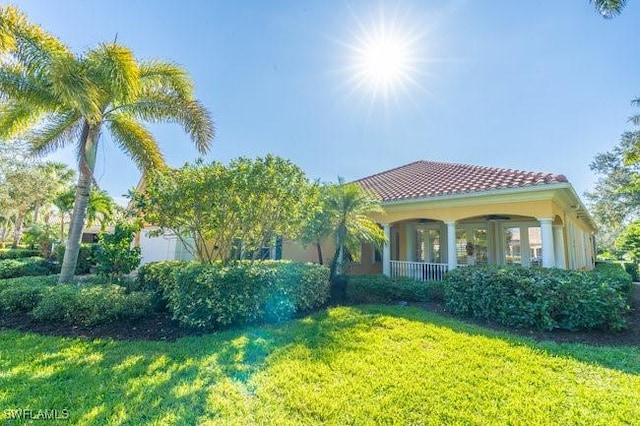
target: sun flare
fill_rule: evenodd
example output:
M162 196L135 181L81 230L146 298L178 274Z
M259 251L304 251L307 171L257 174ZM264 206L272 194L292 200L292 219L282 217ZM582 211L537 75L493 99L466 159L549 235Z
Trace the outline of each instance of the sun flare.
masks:
M375 87L384 87L391 86L395 83L405 78L410 70L410 52L407 46L403 43L390 37L380 37L366 42L360 49L359 67L359 77L365 80Z
M352 92L359 91L368 95L372 104L377 100L383 100L386 105L391 98L398 98L400 92L410 92L412 88L421 88L416 79L419 73L420 51L422 34L413 27L407 24L407 19L400 19L398 15L387 16L381 8L377 17L368 24L364 24L356 18L357 24L357 32L353 34L353 40L349 43L345 43L350 52L349 78L348 83Z

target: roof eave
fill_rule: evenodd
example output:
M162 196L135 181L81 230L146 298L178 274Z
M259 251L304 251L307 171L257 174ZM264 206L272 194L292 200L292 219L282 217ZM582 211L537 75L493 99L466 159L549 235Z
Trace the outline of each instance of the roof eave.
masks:
M380 203L384 206L388 205L407 204L436 201L442 201L469 198L485 197L490 196L543 191L561 189L570 189L575 193L570 183L566 182L558 182L554 183L536 184L517 187L496 189L481 191L456 193L433 196L410 198L406 198L390 200L384 200Z

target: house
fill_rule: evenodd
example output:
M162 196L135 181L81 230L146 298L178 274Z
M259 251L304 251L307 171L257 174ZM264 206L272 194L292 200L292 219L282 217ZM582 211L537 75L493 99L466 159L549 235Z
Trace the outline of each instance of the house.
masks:
M595 266L595 225L575 191L565 176L559 174L541 173L499 168L429 161L417 161L412 163L357 180L357 183L380 198L384 212L372 218L380 224L388 238L388 242L380 252L364 244L357 263L351 265L351 273L382 273L392 276L407 276L419 279L441 279L446 271L462 266L478 264L507 264L589 270ZM285 241L279 250L271 250L281 258L302 261L315 261L317 257L315 247L304 247L297 242ZM179 250L170 244L164 253L171 258L177 258ZM332 254L329 244L324 253ZM146 252L143 246L143 259Z
M381 198L384 213L373 218L382 225L390 243L384 247L380 262L370 261L376 257L363 257L360 272L381 272L393 276L411 276L424 279L441 277L445 271L461 266L476 264L511 264L588 270L593 268L595 260L594 223L575 191L564 175L469 165L427 161L418 161L355 181Z

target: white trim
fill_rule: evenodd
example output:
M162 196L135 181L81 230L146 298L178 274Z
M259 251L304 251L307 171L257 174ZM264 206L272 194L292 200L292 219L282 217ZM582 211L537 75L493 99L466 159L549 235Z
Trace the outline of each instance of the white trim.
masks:
M390 248L391 244L391 226L388 224L383 224L383 228L386 239L386 241L383 247L383 256L382 260L383 264L383 274L387 276L391 276L391 252Z
M555 252L553 232L553 218L539 218L538 220L540 224L541 233L542 257L542 266L547 268L551 268L556 266L555 257L556 257Z
M564 242L564 237L563 232L564 228L563 225L553 225L554 242L555 254L555 262L557 268L566 269L565 251Z
M457 262L456 239L456 229L455 222L445 222L447 229L447 258L448 270L454 270L457 266Z

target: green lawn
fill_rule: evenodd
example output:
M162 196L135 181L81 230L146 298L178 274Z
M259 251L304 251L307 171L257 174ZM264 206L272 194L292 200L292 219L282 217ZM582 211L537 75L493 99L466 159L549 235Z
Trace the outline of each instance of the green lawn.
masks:
M572 344L539 343L469 325L414 308L369 306L353 308L335 308L309 317L273 327L253 327L171 342L128 342L105 340L87 341L5 331L0 333L0 415L6 416L9 409L68 409L71 423L94 424L341 424L586 424L631 424L640 420L640 347L594 347Z

